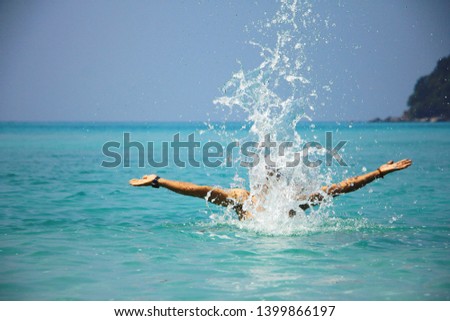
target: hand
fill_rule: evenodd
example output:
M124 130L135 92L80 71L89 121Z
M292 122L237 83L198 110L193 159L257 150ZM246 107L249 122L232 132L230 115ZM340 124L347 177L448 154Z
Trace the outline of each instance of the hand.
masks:
M144 175L141 179L131 179L129 182L130 185L135 186L150 186L152 182L157 176L158 175L152 174L148 175Z
M390 173L395 171L402 170L412 165L412 161L409 159L404 159L397 162L393 162L392 160L383 165L381 165L378 169L381 173L383 175Z

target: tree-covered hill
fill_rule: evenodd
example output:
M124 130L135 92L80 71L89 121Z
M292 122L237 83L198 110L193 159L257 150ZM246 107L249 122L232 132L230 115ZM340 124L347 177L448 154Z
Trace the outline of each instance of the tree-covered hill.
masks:
M409 109L405 111L401 117L389 117L384 120L378 118L372 121L395 121L450 121L450 56L440 59L432 73L419 79L416 84L413 92L410 96L407 102Z
M412 120L426 118L438 118L441 120L450 120L450 56L448 56L439 60L436 67L430 75L422 77L418 80L415 86L414 91L408 100L409 109L404 114L402 118L406 120Z

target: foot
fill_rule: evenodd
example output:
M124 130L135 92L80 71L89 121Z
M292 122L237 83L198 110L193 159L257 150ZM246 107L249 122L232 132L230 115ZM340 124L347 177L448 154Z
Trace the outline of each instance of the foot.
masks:
M150 175L146 175L144 176L140 179L131 179L129 182L130 185L135 186L150 186L152 182L157 176L158 175L152 174Z
M397 162L390 161L385 164L380 166L379 169L382 175L385 175L395 171L406 169L408 167L412 165L412 161L409 159L404 159Z

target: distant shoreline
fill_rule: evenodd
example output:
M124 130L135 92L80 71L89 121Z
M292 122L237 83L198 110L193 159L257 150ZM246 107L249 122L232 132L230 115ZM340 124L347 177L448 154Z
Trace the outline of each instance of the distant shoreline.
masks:
M368 121L368 122L373 123L393 123L406 122L423 123L427 123L446 122L450 122L450 119L443 117L428 117L420 118L406 119L402 117L392 117L390 116L384 119L378 118L376 118Z
M86 127L107 126L105 127L124 126L141 126L145 127L158 126L174 126L174 127L182 125L200 126L202 127L206 126L205 121L0 121L0 126L4 127L11 126L36 126L40 127L53 126ZM320 125L318 124L340 126L346 124L360 124L383 123L449 123L450 120L438 118L428 118L414 119L412 120L393 117L388 117L384 119L378 118L367 120L331 120L311 121L299 122L296 126L303 127L308 127L312 124ZM227 122L217 121L213 121L209 124L218 125L225 124L228 126L239 128L245 125L249 125L249 123L242 121L231 121Z

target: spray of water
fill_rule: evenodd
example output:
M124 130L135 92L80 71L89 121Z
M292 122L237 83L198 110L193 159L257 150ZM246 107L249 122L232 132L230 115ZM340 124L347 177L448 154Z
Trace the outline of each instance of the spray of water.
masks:
M260 162L249 169L248 177L251 196L243 208L254 214L254 219L241 223L236 223L240 226L264 233L275 234L290 234L314 230L323 225L329 215L331 203L326 201L314 209L309 210L307 216L299 207L303 198L319 190L321 186L330 182L331 171L308 167L301 164L291 167L285 165L295 162L295 155L299 155L305 142L301 135L296 129L298 123L303 120L311 121L321 92L329 90L328 85L324 86L314 81L314 69L308 58L308 50L327 38L319 32L327 28L328 20L315 13L311 4L307 1L281 0L279 9L272 18L254 24L259 38L248 43L257 47L260 53L261 62L255 69L246 70L243 65L223 87L223 95L213 102L222 108L229 108L231 113L245 114L249 130L247 139L262 143L267 135L279 146L283 142L294 143L281 154L278 148L265 148L259 145L252 151L257 154ZM292 219L288 214L291 210L295 210L296 216ZM241 182L241 177L234 177Z

